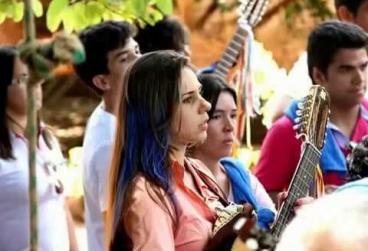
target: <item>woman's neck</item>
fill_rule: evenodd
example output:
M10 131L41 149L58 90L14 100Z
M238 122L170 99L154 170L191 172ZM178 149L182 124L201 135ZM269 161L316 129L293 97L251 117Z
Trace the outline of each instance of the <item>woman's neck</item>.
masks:
M223 167L220 162L219 158L212 157L200 152L195 152L193 155L194 158L198 159L204 163L206 167L210 170L217 183L227 198L229 196L230 190L230 181L227 175L224 171Z
M215 177L219 177L217 176L221 173L223 173L223 171L219 162L220 159L218 158L214 158L200 152L194 152L193 157L203 162L208 169L212 172Z
M184 146L175 146L171 145L170 150L170 152L172 159L176 160L180 165L184 166L184 161L185 157L186 147Z
M27 117L25 116L18 115L7 112L6 116L7 118L7 122L9 129L18 135L23 136L25 135L27 122Z

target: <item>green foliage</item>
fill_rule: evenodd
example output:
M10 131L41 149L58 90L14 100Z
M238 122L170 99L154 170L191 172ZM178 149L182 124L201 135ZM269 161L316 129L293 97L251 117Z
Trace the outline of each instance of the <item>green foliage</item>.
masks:
M42 3L38 0L32 0L32 6L33 12L36 17L41 17L43 14L43 8Z
M13 19L14 22L18 22L22 20L24 11L24 5L23 1L15 0L0 0L0 25L7 18ZM43 15L43 7L40 1L41 0L32 0L33 8L33 12L36 17L39 17Z
M148 24L153 24L159 20L165 15L173 13L173 0L51 0L46 12L46 24L49 30L53 32L63 27L67 32L78 31L90 25L96 24L105 20L123 20L131 22L137 22L141 25ZM2 23L7 17L17 22L21 21L23 17L24 7L23 1L19 0L0 0L0 23ZM36 17L40 17L44 14L44 10L40 0L32 0L33 6L33 12Z
M287 5L285 9L285 17L287 22L289 26L292 26L294 22L294 18L298 17L303 11L308 11L309 13L312 17L317 19L324 20L331 18L333 15L331 11L327 6L326 0L296 0Z
M46 24L50 31L55 31L59 26L62 20L62 15L61 15L65 10L68 5L68 0L55 0L50 2L48 10L46 16Z

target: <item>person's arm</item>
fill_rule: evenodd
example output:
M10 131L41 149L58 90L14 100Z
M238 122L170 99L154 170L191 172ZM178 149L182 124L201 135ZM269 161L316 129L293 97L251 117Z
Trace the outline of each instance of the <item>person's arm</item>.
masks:
M293 98L288 95L284 94L280 94L280 96L276 98L276 99L273 105L271 118L271 122L273 123L275 122L284 115L284 112L285 110L290 104L293 99Z
M126 232L131 240L133 245L132 251L152 251L156 250L175 251L174 232L174 226L173 221L164 203L168 203L168 201L162 202L157 198L153 199L154 195L147 191L147 186L146 182L143 178L139 178L132 190L132 194L128 204L123 221Z
M258 179L252 174L250 174L250 178L252 190L256 200L257 200L257 203L262 207L267 208L271 210L276 213L276 209L272 199L266 191L265 189Z
M301 149L301 142L296 138L296 134L294 130L292 121L284 116L275 123L268 132L262 144L260 158L255 170L255 175L262 184L275 204L277 203L277 194L287 188L291 180L300 157Z
M279 194L283 193L280 191L274 191L272 192L268 192L268 194L271 199L276 207L276 210L279 210L280 208L280 203L281 203L280 201Z
M75 232L74 220L73 219L66 201L65 199L64 208L66 216L67 225L68 229L68 234L70 246L70 251L79 251L78 244Z
M110 166L112 151L112 144L106 143L98 148L94 153L93 162L93 167L96 179L96 185L98 194L95 196L97 196L102 219L105 227L106 225L106 221L107 199L108 177Z

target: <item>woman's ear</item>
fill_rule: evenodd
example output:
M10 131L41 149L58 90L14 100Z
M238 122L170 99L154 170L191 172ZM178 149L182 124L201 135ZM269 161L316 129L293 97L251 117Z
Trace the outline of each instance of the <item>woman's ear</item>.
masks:
M346 6L341 6L336 10L336 14L339 19L339 20L347 22L354 22L354 14L348 10Z
M324 73L317 68L318 67L313 67L312 75L313 81L313 83L320 85L322 85L327 82L327 78Z
M95 75L97 76L93 77L92 81L93 83L96 87L104 92L110 89L111 88L109 84L106 80L104 75L100 74L101 75Z

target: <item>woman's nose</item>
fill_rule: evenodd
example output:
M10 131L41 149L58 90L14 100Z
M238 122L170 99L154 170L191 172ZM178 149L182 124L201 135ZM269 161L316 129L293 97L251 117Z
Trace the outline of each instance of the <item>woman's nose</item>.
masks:
M228 131L234 131L235 127L235 122L233 118L229 117L227 117L225 123L225 130Z

